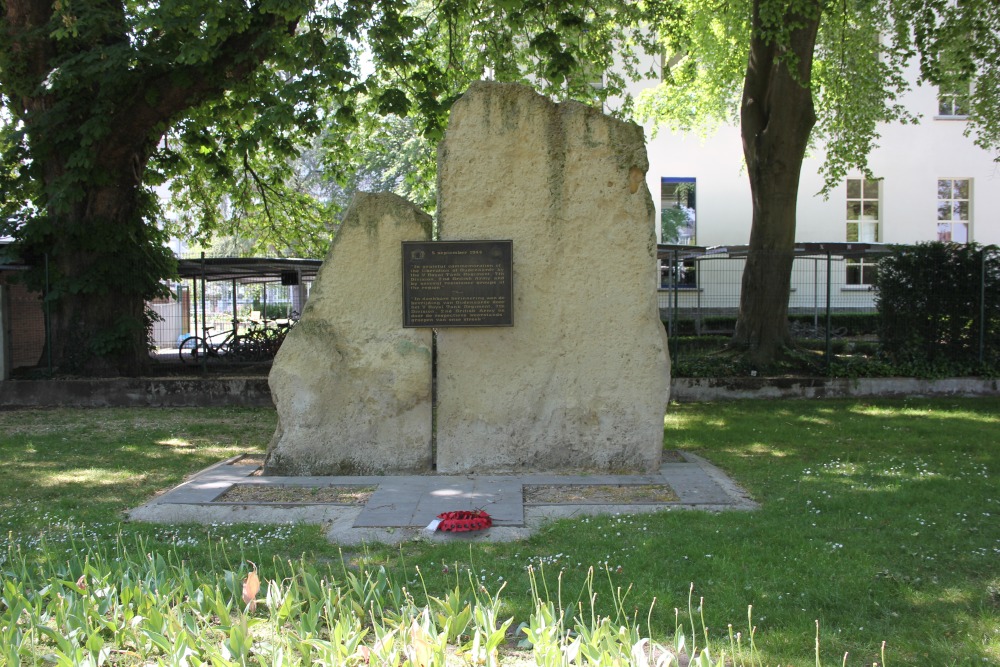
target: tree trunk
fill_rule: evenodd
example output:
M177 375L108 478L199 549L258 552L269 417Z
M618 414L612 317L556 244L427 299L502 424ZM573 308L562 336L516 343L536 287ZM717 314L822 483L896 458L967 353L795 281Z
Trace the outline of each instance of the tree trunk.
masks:
M810 133L816 121L810 82L813 54L821 13L819 2L798 6L801 13L787 13L780 23L797 26L783 42L761 19L761 0L753 0L753 30L741 108L741 131L752 196L753 214L748 257L743 275L739 312L732 347L745 353L750 364L762 369L772 365L791 342L788 330L787 314L795 239L796 209L800 173Z
M183 40L135 40L130 33L127 4L121 0L97 0L75 3L72 15L67 4L45 0L0 0L0 79L13 116L23 125L30 158L20 165L33 179L27 196L43 215L31 215L14 232L25 260L34 265L27 278L37 290L47 287L50 339L46 355L60 372L107 375L138 374L149 360L146 301L166 291L161 281L174 274L174 262L152 215L157 210L143 181L149 156L171 124L197 105L217 98L249 77L296 27L299 19L256 8L237 22L240 28L212 44L211 56L191 61L162 52L173 45L183 53ZM87 29L64 30L77 19Z
M141 198L146 195L140 183L139 174L146 160L133 150L130 164L120 164L121 160L103 160L94 167L109 182L84 184L81 202L68 211L49 210L52 231L45 244L49 283L54 292L50 312L50 347L47 351L58 371L91 375L138 375L150 362L146 302L161 290L160 279L170 273L170 261L155 227L144 214Z

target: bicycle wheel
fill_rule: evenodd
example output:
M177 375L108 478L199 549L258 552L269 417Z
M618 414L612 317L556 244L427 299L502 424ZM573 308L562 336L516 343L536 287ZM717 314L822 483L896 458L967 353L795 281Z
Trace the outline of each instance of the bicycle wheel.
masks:
M239 360L250 362L260 361L263 357L266 340L266 335L263 330L254 329L241 336L237 347Z
M178 350L179 357L182 364L197 363L205 357L205 346L204 341L201 337L192 336L183 340Z

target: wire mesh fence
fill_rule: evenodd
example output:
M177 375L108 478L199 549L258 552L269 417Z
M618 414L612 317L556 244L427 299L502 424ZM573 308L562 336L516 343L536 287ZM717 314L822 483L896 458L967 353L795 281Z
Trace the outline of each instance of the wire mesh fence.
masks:
M854 244L848 251L834 246L800 247L793 263L788 304L788 330L799 347L812 350L825 361L849 354L864 363L900 359L900 350L908 351L908 362L946 358L973 373L990 364L1000 367L1000 253L994 248L969 249L965 264L956 263L952 255L913 256L909 261L918 263L918 277L892 289L888 304L878 288L879 265L888 250ZM180 279L167 285L170 295L146 304L155 315L150 340L152 358L162 363L203 365L224 361L265 361L273 357L283 333L299 318L321 261L265 258L195 257L180 259ZM674 364L722 349L734 334L747 249L740 247L706 250L675 246L660 248L661 278L657 294L660 315L669 336L669 348ZM30 290L17 279L26 267L0 263L1 378L29 369L52 373L45 356L47 320L43 295Z
M949 244L925 244L896 252L880 263L878 302L880 314L878 335L886 358L895 363L946 366L959 369L973 369L977 364L992 372L1000 363L1000 251L995 247Z
M297 321L307 300L321 260L199 257L179 259L179 279L165 284L167 295L146 303L152 322L149 340L151 362L167 365L187 364L194 367L221 362L259 362L272 360L289 328ZM28 370L50 375L54 369L45 354L49 320L44 292L30 290L20 279L27 267L9 264L0 267L0 315L2 322L0 379Z
M817 350L827 368L835 358L851 356L858 373L857 362L899 361L897 350L903 331L910 342L915 332L928 331L918 347L921 359L909 358L911 365L941 357L964 360L970 370L1000 361L1000 255L996 249L943 244L890 248L873 244L802 244L796 249L787 304L789 333L798 348ZM668 334L671 356L675 363L722 349L734 333L740 302L747 248L691 249L675 246L660 250L661 278L657 304ZM914 273L925 278L903 276L886 299L890 287L885 278L879 279L879 266L916 254ZM953 257L964 252L969 256L963 265ZM946 264L951 268L944 276L939 264ZM928 246L943 256L928 255ZM908 298L914 305L900 306ZM944 331L957 332L948 337Z

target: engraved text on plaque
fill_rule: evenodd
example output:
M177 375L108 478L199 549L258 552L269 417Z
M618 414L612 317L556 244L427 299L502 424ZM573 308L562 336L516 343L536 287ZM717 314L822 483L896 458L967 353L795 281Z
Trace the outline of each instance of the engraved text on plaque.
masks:
M512 241L438 241L434 242L402 242L404 327L476 327L512 325Z

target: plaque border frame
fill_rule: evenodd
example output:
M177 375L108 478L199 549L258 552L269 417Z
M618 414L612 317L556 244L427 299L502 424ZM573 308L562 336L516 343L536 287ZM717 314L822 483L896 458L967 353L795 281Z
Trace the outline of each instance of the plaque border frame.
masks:
M401 269L401 286L402 328L425 328L436 329L453 328L470 329L493 328L508 328L514 326L514 266L513 239L453 239L455 240L409 241L401 241L400 265ZM491 323L481 324L477 323L461 324L412 324L412 317L408 323L406 279L407 260L406 249L408 245L429 245L427 244L445 246L453 244L458 245L481 244L485 245L494 244L504 244L509 247L510 265L510 277L505 295L510 306L510 321L503 323Z

